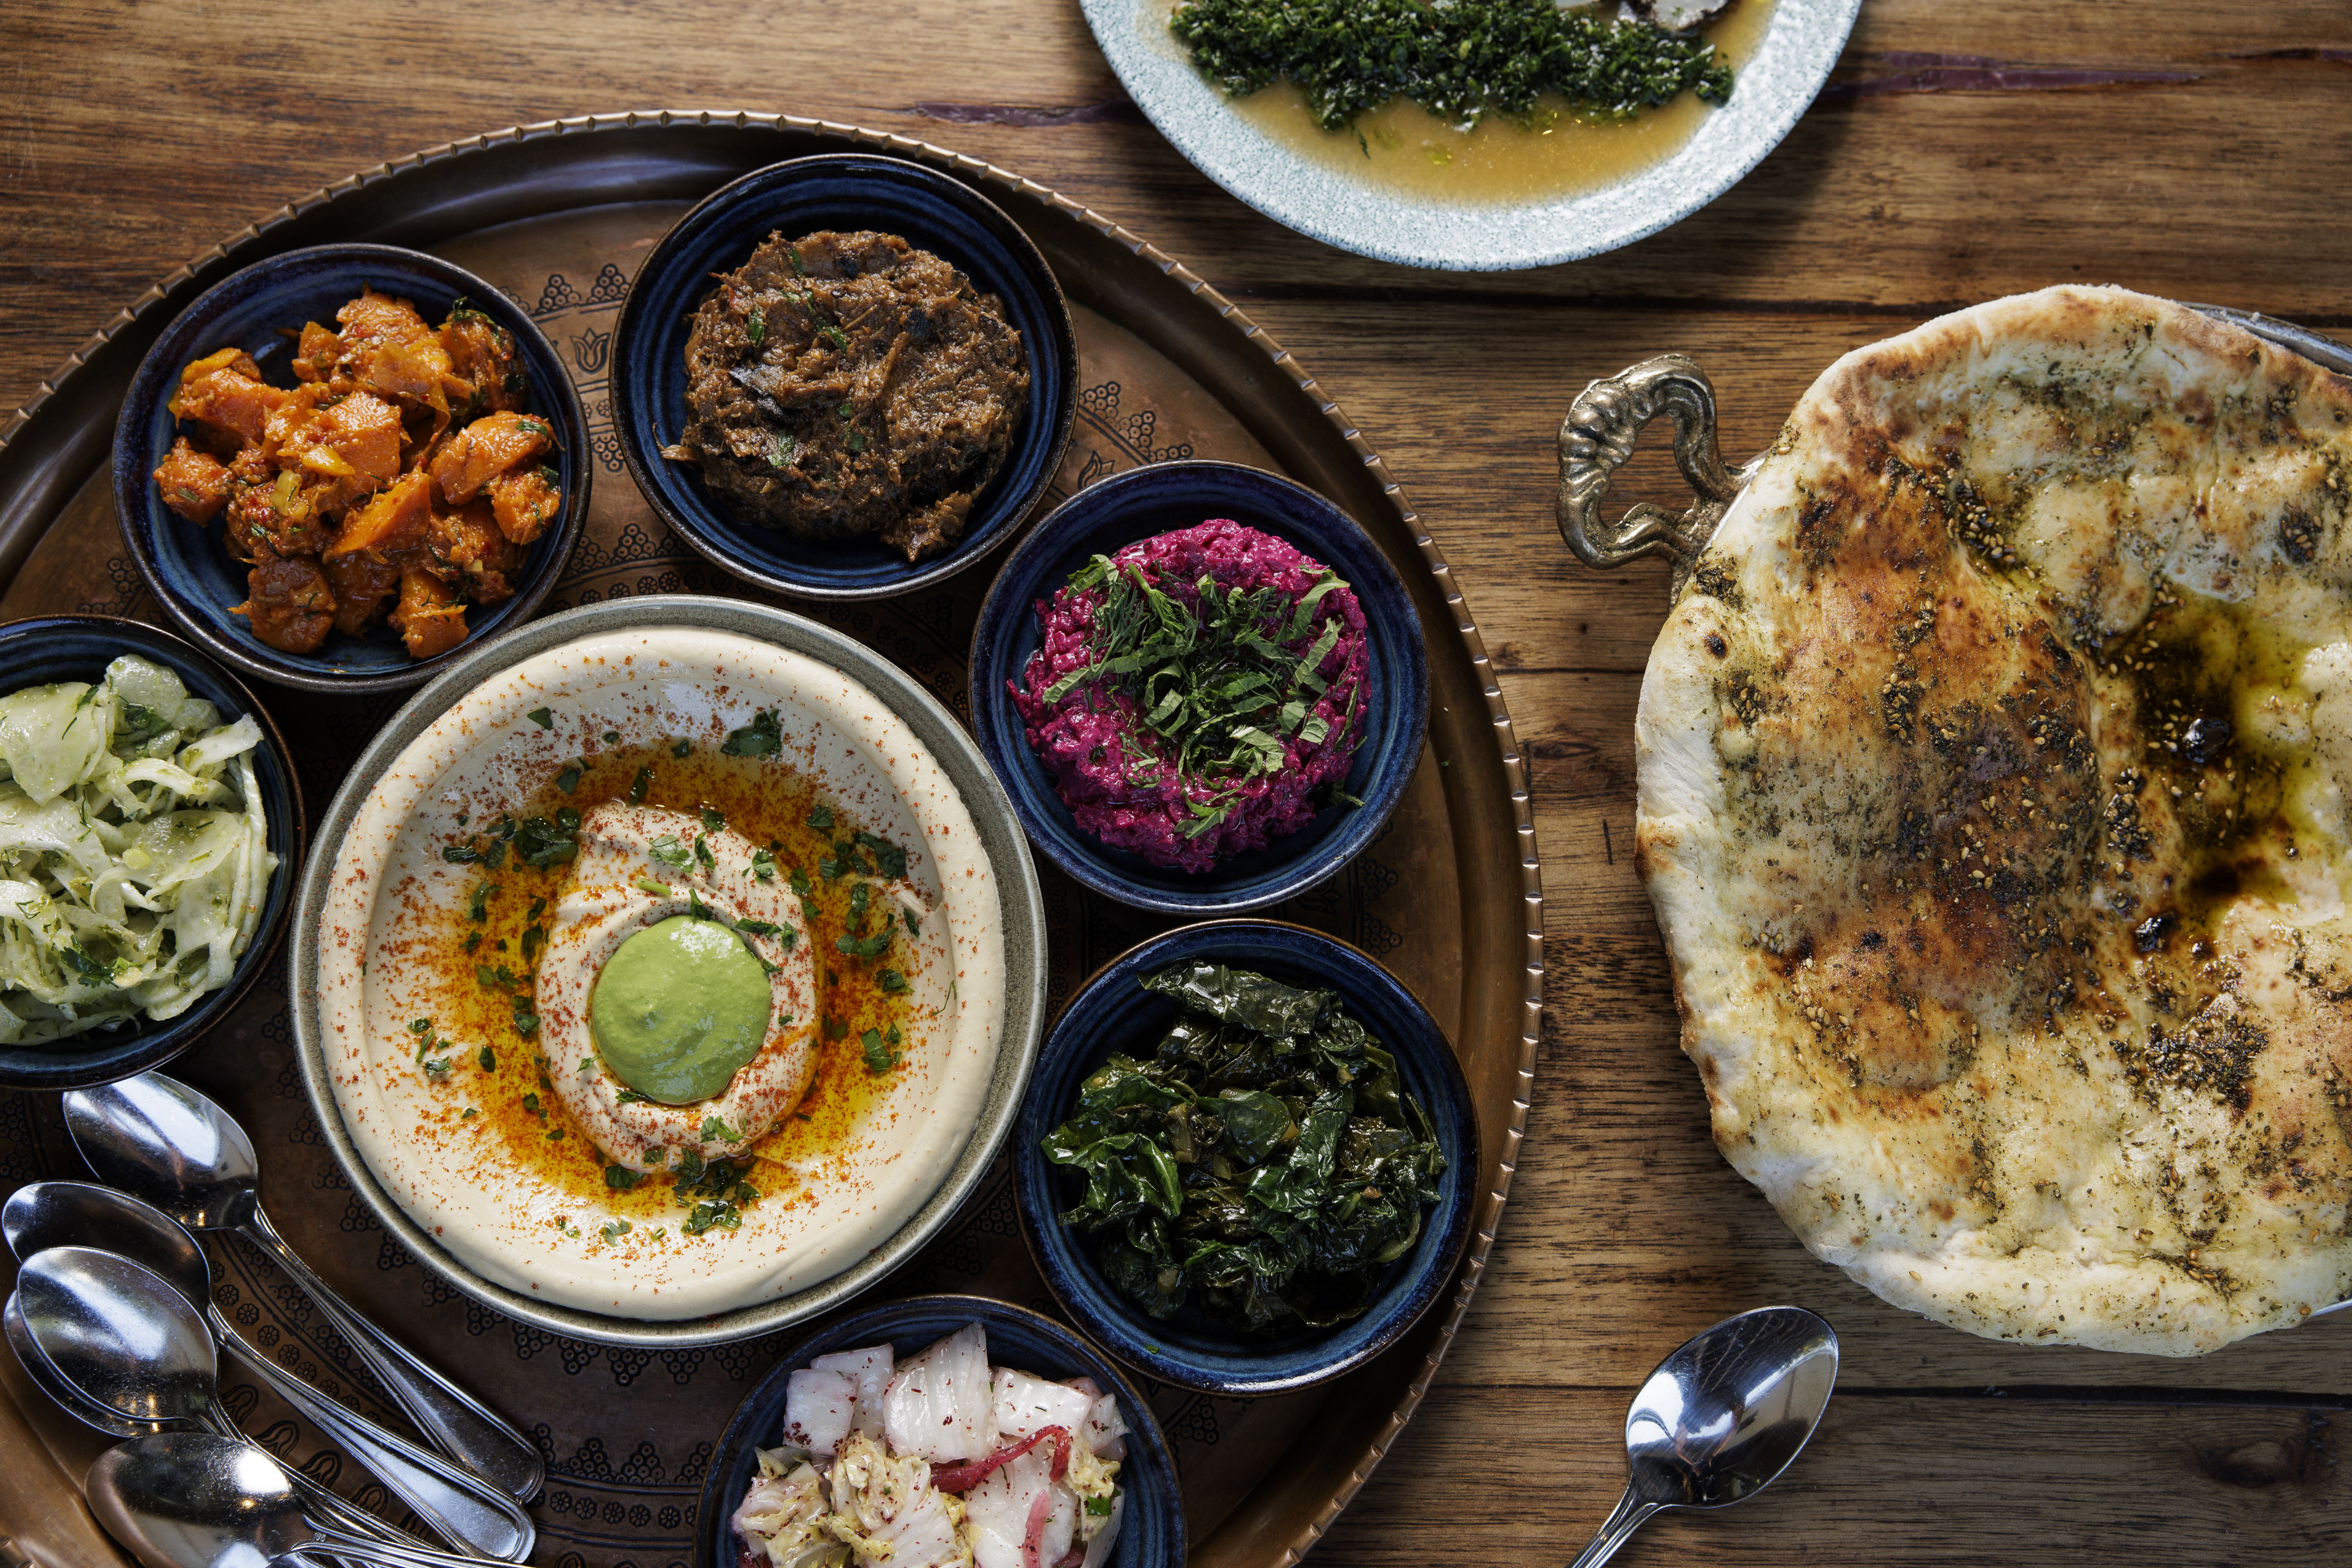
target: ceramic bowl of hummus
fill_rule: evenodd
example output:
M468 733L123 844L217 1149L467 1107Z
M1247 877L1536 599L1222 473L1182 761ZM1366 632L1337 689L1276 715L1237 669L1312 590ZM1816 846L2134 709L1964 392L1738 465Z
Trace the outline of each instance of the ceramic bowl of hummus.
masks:
M361 757L331 809L294 910L295 1030L308 1089L334 1155L386 1228L451 1285L502 1312L598 1342L689 1346L770 1331L834 1307L886 1275L933 1234L973 1187L1008 1133L1042 1034L1044 942L1037 879L1009 802L952 717L911 679L843 635L779 610L730 601L667 597L583 607L470 653L405 707Z

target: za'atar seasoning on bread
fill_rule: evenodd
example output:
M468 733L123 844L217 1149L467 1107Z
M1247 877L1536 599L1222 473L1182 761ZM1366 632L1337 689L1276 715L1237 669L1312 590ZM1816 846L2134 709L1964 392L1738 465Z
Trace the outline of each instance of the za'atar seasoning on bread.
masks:
M1349 584L1280 539L1230 520L1213 520L1142 541L1092 561L1038 609L1044 643L1010 690L1032 746L1082 831L1155 865L1196 873L1305 827L1327 804L1354 804L1341 787L1363 734L1372 682L1363 613Z
M2344 1112L2352 1053L2352 934L2344 920L2352 774L2352 382L2188 307L2117 289L2063 287L1980 305L1845 356L1805 395L1697 561L1649 659L1638 716L1639 858L1669 947L1686 1050L1701 1069L1717 1143L1814 1251L1889 1301L1988 1337L2187 1356L2300 1321L2352 1295L2352 1144Z

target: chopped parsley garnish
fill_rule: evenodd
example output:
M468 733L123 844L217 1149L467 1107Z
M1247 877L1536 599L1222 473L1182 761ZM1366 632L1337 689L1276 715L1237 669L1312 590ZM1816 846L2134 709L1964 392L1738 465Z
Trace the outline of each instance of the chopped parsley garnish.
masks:
M788 885L796 896L804 900L813 896L813 887L805 873L798 866L789 869Z
M836 951L845 955L864 959L875 958L887 950L890 941L890 931L886 930L859 939L845 935L836 938Z
M722 742L721 751L726 755L757 757L775 755L781 749L781 730L774 710L758 710L750 724L730 731Z
M698 835L692 845L695 860L706 871L715 870L715 857L709 845L708 837Z
M848 1026L845 1021L828 1016L823 1020L822 1030L824 1038L831 1041L837 1041L846 1038L848 1032Z
M515 831L513 843L516 856L526 864L541 869L576 858L579 847L577 836L583 817L577 810L568 806L558 809L553 817L534 816L520 824Z
M898 994L906 993L909 988L908 984L904 975L895 969L883 968L877 971L875 977L877 988L886 994Z
M641 766L635 777L626 794L627 802L632 805L642 805L646 797L653 777L650 766Z
M534 1092L528 1092L521 1098L521 1103L526 1110L534 1117L543 1118L544 1112L539 1096Z
M609 1223L602 1229L603 1238L608 1243L614 1242L628 1233L632 1228L630 1221L624 1217Z
M707 805L700 808L698 814L700 821L707 831L712 833L723 831L728 825L724 815Z
M632 1189L638 1185L644 1178L642 1174L625 1166L615 1163L606 1165L603 1177L608 1189L624 1191Z
M830 806L820 804L812 808L806 818L806 825L819 831L829 832L835 827L835 814Z
M486 1045L478 1048L477 1058L480 1069L485 1072L495 1072L497 1068L497 1060L494 1050L490 1046Z
M690 864L692 858L688 849L675 835L663 835L655 838L648 847L647 853L652 859L676 869L684 869Z
M675 759L683 759L689 755L692 750L692 743L690 740L681 739L672 744L671 754Z
M865 1064L870 1073L880 1075L896 1068L902 1059L902 1055L887 1041L881 1030L867 1027L860 1037Z
M569 795L573 792L580 781L583 772L583 763L575 762L569 764L558 773L554 782L560 792Z
M517 1033L527 1037L536 1034L540 1022L538 1015L527 1005L518 1005L513 1012L511 1021L512 1026Z
M624 1088L616 1092L616 1103L623 1104L646 1102L646 1097L635 1091Z
M562 1142L566 1134L564 1129L559 1127L550 1130L545 1136L548 1142Z
M527 717L543 731L551 729L552 723L551 710L548 708L542 707L528 712Z
M919 918L912 908L902 907L901 913L908 933L911 937L919 935L920 928Z
M620 739L620 733L616 731L607 731L602 733L601 739L604 743L608 745L616 744Z
M721 1119L714 1116L706 1116L699 1130L700 1138L706 1142L740 1142L740 1136Z
M454 864L471 864L478 862L482 858L481 852L471 845L450 845L444 847L441 852L444 861Z
M469 919L476 923L486 922L488 916L487 900L499 891L500 884L486 881L476 886L469 899L468 909Z
M756 879L762 881L773 881L776 872L776 864L772 854L765 849L755 849L751 863L751 870Z
M854 842L870 852L877 873L887 879L897 879L904 877L907 868L908 855L906 850L893 842L860 829L854 835Z

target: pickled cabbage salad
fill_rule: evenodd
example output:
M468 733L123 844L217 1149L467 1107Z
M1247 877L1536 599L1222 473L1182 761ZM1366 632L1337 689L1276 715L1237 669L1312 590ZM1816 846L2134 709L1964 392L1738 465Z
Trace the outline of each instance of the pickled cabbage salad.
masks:
M901 1363L886 1345L825 1355L789 1375L782 1446L757 1451L759 1475L732 1516L742 1544L738 1568L1098 1568L1108 1561L1126 1504L1115 1479L1126 1453L1117 1398L1083 1377L1055 1384L1009 1367L990 1367L984 1329L975 1322Z
M265 813L251 756L262 731L250 714L226 722L212 703L191 696L173 671L128 655L112 661L99 685L72 682L23 689L0 700L0 1044L40 1044L119 1026L137 1016L166 1022L226 984L256 933L278 858L268 847Z

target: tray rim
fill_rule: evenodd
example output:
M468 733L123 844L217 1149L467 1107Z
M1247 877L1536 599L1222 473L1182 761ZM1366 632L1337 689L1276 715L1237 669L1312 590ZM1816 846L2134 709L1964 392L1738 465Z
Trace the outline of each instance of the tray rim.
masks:
M715 110L643 110L568 117L505 127L385 161L291 200L225 237L161 279L78 347L0 427L0 589L6 585L111 446L112 421L87 415L83 430L65 430L64 450L27 457L25 438L69 416L69 403L119 338L157 328L173 292L214 280L267 247L268 234L313 209L416 170L504 145L607 132L690 129L793 132L845 140L929 163L1002 190L1093 232L1146 263L1255 345L1293 390L1308 397L1378 487L1454 620L1454 632L1480 689L1511 809L1512 838L1518 849L1522 989L1516 1001L1519 1048L1511 1108L1450 1303L1434 1320L1434 1336L1381 1423L1305 1529L1275 1542L1276 1552L1259 1561L1297 1563L1352 1501L1418 1408L1466 1315L1496 1237L1525 1131L1540 1040L1544 975L1543 900L1528 770L1483 638L1441 548L1362 432L1288 350L1204 279L1119 223L1013 171L930 142L849 123L775 112ZM1261 1510L1266 1482L1244 1495L1197 1547L1216 1543ZM1331 1385L1335 1390L1368 1377L1385 1357Z

